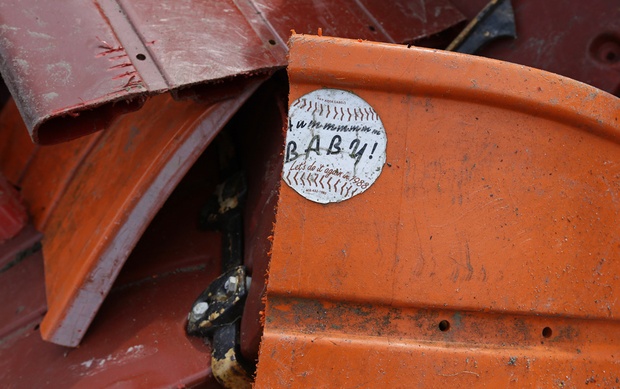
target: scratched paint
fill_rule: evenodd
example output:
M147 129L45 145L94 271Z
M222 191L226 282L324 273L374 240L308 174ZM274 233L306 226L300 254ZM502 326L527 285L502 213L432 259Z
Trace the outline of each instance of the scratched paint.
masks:
M92 358L80 363L79 365L70 366L69 369L74 370L80 370L79 374L82 376L92 376L97 374L102 370L108 368L111 366L122 365L138 359L144 358L157 353L157 348L145 348L145 345L140 345L131 346L124 351L120 351L106 356L102 358Z
M617 363L620 272L617 226L620 188L618 100L584 84L531 68L450 53L305 35L292 37L289 71L291 102L320 87L348 89L364 99L380 114L389 138L389 161L376 185L362 196L337 207L311 203L283 185L277 212L267 294L266 322L257 375L257 387L324 387L409 387L419 382L425 387L505 387L512 382L522 387L578 386L595 382L613 388L620 380Z

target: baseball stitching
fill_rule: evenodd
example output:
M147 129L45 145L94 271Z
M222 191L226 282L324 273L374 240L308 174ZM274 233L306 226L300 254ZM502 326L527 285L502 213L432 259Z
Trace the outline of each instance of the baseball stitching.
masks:
M350 195L353 196L359 191L359 188L355 188L349 181L339 178L318 173L311 173L298 171L293 174L289 171L283 179L291 186L299 187L300 183L303 188L310 188L314 187L329 191L329 192L347 197Z
M311 100L308 101L306 98L297 99L292 106L306 111L306 112L330 119L335 119L351 121L353 119L357 121L364 120L378 120L379 118L378 114L371 108L354 108L352 111L351 108L346 108L315 102ZM333 117L329 116L333 113Z

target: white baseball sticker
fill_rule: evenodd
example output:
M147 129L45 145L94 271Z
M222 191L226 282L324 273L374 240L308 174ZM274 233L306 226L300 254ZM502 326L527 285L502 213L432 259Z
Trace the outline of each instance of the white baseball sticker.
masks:
M320 89L307 94L293 102L289 110L289 118L285 149L283 179L288 185L305 198L323 204L343 201L362 193L374 183L381 173L386 159L386 149L387 139L384 127L378 115L368 103L351 92L334 89Z

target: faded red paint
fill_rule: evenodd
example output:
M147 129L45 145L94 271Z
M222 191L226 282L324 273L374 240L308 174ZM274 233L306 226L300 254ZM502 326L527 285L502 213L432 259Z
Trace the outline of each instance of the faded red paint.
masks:
M9 239L14 237L23 229L27 222L28 216L25 207L20 200L19 194L10 182L0 173L0 244Z
M607 0L579 1L570 1L550 0L546 1L528 0L512 1L516 20L517 38L513 39L496 41L481 49L478 54L482 56L521 64L556 73L583 82L620 97L620 9ZM473 17L489 2L486 0L450 0L453 4L469 18ZM605 47L597 46L598 42L609 45ZM606 57L611 53L610 60Z
M133 387L152 388L190 387L220 388L211 375L210 364L211 358L210 347L200 339L187 337L185 333L185 320L195 298L220 272L220 239L217 233L198 230L196 224L197 215L218 182L217 171L217 153L213 149L202 156L182 181L150 225L129 258L79 348L66 348L41 340L38 326L46 309L42 252L28 256L0 275L0 330L0 382L11 387L53 388L64 387L87 388L107 388L122 383ZM23 240L19 246L8 247L9 241L0 247L0 269L5 262L4 253L13 258L15 253L33 244L40 235L29 233L30 241Z
M463 20L463 15L446 0L426 0L417 7L406 1L398 1L388 8L376 0L328 2L304 1L292 3L282 3L276 0L237 1L233 0L169 2L100 0L94 1L70 0L59 3L9 0L0 3L0 13L3 17L0 45L4 58L2 72L8 86L16 100L34 142L45 144L63 142L107 128L118 115L141 108L147 96L194 87L205 89L203 84L217 82L236 76L267 75L286 65L286 40L292 27L301 32L314 32L321 26L326 33L348 37L397 42L408 37L413 38L439 32Z
M23 196L29 201L35 224L45 235L43 252L45 260L48 312L40 328L45 339L67 346L76 346L82 338L130 252L166 198L207 145L253 90L249 88L235 99L209 105L192 102L175 102L167 95L152 100L145 109L116 123L109 131L55 146L31 149L32 155L20 174ZM13 148L10 155L21 159L22 152ZM20 131L19 126L4 127L5 131ZM7 158L6 165L19 165Z

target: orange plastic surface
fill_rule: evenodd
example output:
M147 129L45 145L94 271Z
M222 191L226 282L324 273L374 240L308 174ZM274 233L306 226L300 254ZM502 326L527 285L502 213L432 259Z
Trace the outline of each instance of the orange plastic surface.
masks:
M20 160L20 149L11 149L11 157L5 163L19 180L23 195L30 208L36 226L44 232L43 247L48 311L41 325L43 339L66 346L77 346L128 256L151 220L180 180L213 138L258 84L254 83L236 98L209 105L186 101L179 102L166 95L158 96L147 102L141 111L125 116L105 131L59 145L31 148L23 151L31 153L25 162ZM20 135L5 135L16 145L20 145ZM3 131L12 131L9 125Z
M379 179L365 192L346 201L324 205L308 201L283 183L278 207L268 285L265 330L260 353L256 382L258 388L359 387L399 388L422 387L581 387L589 383L611 388L620 386L620 135L620 100L590 86L547 72L493 60L447 52L333 38L294 35L290 40L290 103L312 91L327 87L351 91L369 103L380 116L387 134L387 160Z
M124 117L105 133L81 163L48 222L45 232L44 248L47 295L49 310L41 326L42 337L55 343L71 346L77 345L129 254L157 211L180 180L217 133L251 93L250 88L240 97L208 106L191 102L176 102L166 95L152 100L138 113Z

